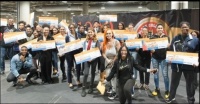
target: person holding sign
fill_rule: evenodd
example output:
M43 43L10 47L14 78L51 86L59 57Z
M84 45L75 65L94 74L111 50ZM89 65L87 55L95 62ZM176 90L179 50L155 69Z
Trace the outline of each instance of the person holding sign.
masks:
M194 104L195 100L195 91L197 87L197 73L199 73L199 65L192 65L178 64L172 63L171 66L172 71L170 89L170 93L169 98L165 101L168 103L172 103L175 99L176 92L181 78L182 73L183 73L186 81L186 85L187 99L189 104ZM193 36L189 33L190 24L188 22L184 21L180 23L181 31L182 33L177 35L173 38L170 46L170 50L181 52L199 53L199 39Z
M32 59L32 55L28 53L28 50L26 46L22 46L20 50L20 53L17 54L12 57L11 62L10 68L11 71L7 77L7 81L9 82L13 81L13 87L17 85L17 83L23 83L21 82L26 81L30 84L33 84L32 80L31 82L31 77L35 74L36 70L35 66L33 66ZM25 80L21 75L22 74L27 74L25 73L29 73L27 77L26 78Z
M114 63L117 58L118 51L120 47L120 42L118 40L114 39L114 35L112 30L111 29L107 29L107 31L105 31L104 35L104 39L103 43L101 47L102 47L102 55L105 60L105 64L104 64L106 69L104 69L104 70L106 74L106 76L108 76L110 72L112 67L113 67ZM111 99L114 99L115 98L117 94L116 93L116 77L112 77L114 78L111 81L111 86L109 90L108 89L108 93L110 93L109 97L107 98Z
M96 67L98 60L98 58L95 59L91 60L87 62L84 62L84 72L83 83L81 96L84 97L86 96L86 90L85 92L86 88L87 78L91 68L91 78L89 87L88 94L94 93L93 92L93 85L95 77L95 73ZM98 40L97 39L95 31L93 28L89 28L88 31L88 33L86 37L86 41L84 41L83 46L83 51L86 51L91 49L92 48L96 48L96 47L100 48L100 44Z
M164 79L165 89L165 98L167 99L169 96L169 82L168 71L168 67L167 63L165 59L166 59L166 54L167 48L162 48L164 49L151 50L152 54L152 62L153 68L155 68L159 69L159 63L161 66L162 74ZM164 33L164 29L162 28L164 28L162 24L157 24L156 29L157 29L157 33L152 35L152 39L157 38L164 38L168 37L168 43L170 42L169 37ZM154 80L156 89L154 89L156 90L152 92L152 95L156 96L160 93L159 84L159 71L158 73L154 75ZM169 48L169 43L168 46Z
M60 68L62 72L62 82L66 82L67 80L67 78L65 70L65 60L66 58L64 54L63 56L59 56L60 64ZM66 35L66 30L64 26L61 26L60 28L60 32L63 38L65 38L67 34ZM58 62L54 63L57 64L57 63ZM56 55L55 57L57 57ZM58 70L58 69L57 68L57 70Z
M56 75L58 71L58 62L57 64L58 60L58 57L57 56L58 52L57 51L53 51L52 54L52 59L53 71L53 75ZM53 29L52 34L49 35L52 36L53 36L59 33L59 32L58 28L54 27L53 27L52 31Z
M113 66L109 75L103 82L103 83L107 84L107 82L111 80L114 76L116 74L118 86L119 100L121 104L125 104L126 100L128 101L128 104L131 104L132 102L131 91L133 87L135 84L135 78L132 76L134 76L133 67L136 67L134 68L141 71L154 73L158 70L156 69L147 69L143 67L139 66L140 65L136 63L128 50L127 46L125 45L119 49L119 52L117 56L117 60L114 61L114 66Z
M68 83L70 88L73 88L72 79L72 68L74 65L75 60L74 55L81 52L81 49L79 49L66 53L66 56L68 68L67 77L68 75ZM68 32L66 37L65 39L66 43L71 42L78 39L81 39L81 36L77 34L75 30L75 26L74 24L70 24L68 27L70 31ZM77 80L78 86L79 86L81 85L80 80L80 74L81 68L81 64L76 64Z
M142 67L150 68L151 60L151 54L150 50L144 51L143 50L141 47L138 51L138 55L140 56L140 63ZM140 85L138 86L145 88L147 91L149 88L149 86L150 74L145 72L139 71L140 79ZM149 38L148 33L148 29L146 26L142 28L142 31L140 35L139 33L139 38ZM145 73L145 77L144 75Z
M40 51L39 54L39 59L41 66L41 73L42 77L41 75L42 80L42 84L48 83L51 84L53 83L53 81L51 77L52 71L51 66L52 68L52 62L51 64L52 60L52 50L43 50L45 51ZM41 35L38 39L39 42L42 41L54 40L54 38L50 36L49 35L49 30L50 28L48 24L44 24L43 27L43 32L42 37Z

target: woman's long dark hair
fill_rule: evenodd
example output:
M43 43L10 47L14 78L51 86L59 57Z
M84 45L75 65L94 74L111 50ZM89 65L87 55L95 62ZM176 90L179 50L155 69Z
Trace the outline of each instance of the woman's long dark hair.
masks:
M122 48L125 47L127 51L127 53L126 60L128 57L128 60L131 60L131 56L132 57L129 51L127 46L126 45L122 45L124 46L121 46L118 52L118 60L121 60L122 59L121 54Z

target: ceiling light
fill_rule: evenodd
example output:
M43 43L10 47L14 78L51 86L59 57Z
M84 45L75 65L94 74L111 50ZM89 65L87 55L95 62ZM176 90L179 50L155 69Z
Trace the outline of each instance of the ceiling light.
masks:
M47 14L52 14L50 12Z
M67 1L60 1L63 3L67 3Z
M69 8L68 6L67 10L71 10L70 6Z
M102 5L101 9L105 9L104 5L103 7Z
M75 13L72 12L71 14L73 15Z
M114 1L108 1L108 3L117 3Z
M142 6L138 6L138 8L144 8Z

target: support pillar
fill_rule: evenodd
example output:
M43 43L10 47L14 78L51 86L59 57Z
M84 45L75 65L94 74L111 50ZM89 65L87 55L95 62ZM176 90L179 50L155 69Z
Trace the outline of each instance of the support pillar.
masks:
M83 1L83 15L88 15L88 6L89 2L87 1Z

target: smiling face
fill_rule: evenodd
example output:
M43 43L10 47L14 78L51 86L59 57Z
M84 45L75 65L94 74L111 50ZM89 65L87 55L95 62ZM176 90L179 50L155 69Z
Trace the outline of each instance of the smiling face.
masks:
M33 32L34 38L37 38L39 34L38 33L36 30Z
M118 29L121 30L123 30L123 24L121 23L118 24Z
M49 35L49 28L48 27L44 27L43 32L43 34L45 37Z
M163 26L162 25L158 25L157 28L157 34L161 35L163 32Z
M28 51L27 52L27 47L22 47L20 51L20 52L24 57L26 55Z
M189 32L189 26L186 24L182 24L181 28L182 34L186 34L186 36Z
M121 58L124 59L127 57L127 50L124 46L121 51Z
M60 32L63 36L66 32L66 31L64 27L60 27Z
M93 32L90 28L90 30L88 30L88 36L91 40L94 36L94 30Z
M108 30L106 33L106 37L108 40L112 39L112 37L113 35L111 30Z
M55 28L53 28L53 35L57 34L58 32L59 31Z

